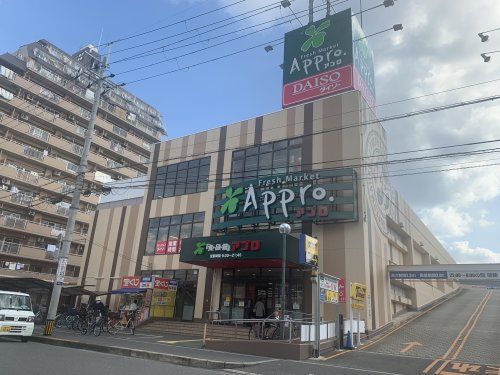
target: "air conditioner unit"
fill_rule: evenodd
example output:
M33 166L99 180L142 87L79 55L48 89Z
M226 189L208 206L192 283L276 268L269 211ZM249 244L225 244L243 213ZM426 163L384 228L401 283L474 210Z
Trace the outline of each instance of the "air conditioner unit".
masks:
M28 121L30 117L28 117L30 116L24 113L21 113L20 116L21 119Z
M73 114L69 114L68 117L69 120L75 121L75 116Z
M44 237L42 236L37 236L36 241L37 242L39 243L44 242Z
M34 100L34 98L32 94L28 93L26 95L26 99L29 100Z
M107 136L108 135L107 131L104 130L102 133L102 136Z
M2 184L9 185L11 184L11 180L4 177L1 179Z
M61 176L61 172L56 170L56 171L53 172L53 175L56 176Z
M1 184L0 185L0 190L4 190L7 191L9 190L9 186Z
M35 211L31 210L30 209L28 213L29 215L30 216L35 216Z

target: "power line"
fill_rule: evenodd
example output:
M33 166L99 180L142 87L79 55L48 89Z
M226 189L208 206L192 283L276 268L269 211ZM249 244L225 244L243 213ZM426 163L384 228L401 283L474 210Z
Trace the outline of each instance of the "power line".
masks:
M276 3L273 4L254 9L231 17L191 29L191 30L174 34L151 41L142 43L129 47L117 50L113 52L114 54L124 52L129 50L139 48L148 45L173 38L179 36L185 35L186 33L190 33L201 30L207 27L211 26L233 19L238 18L242 16L257 11L261 11L259 12L248 16L211 29L207 30L202 33L197 35L202 35L231 25L256 16L265 13L265 12L279 8L279 5L273 7L269 9L264 9L269 7ZM181 39L173 43L177 43L191 38L187 38L185 39ZM153 51L161 47L150 50Z
M204 16L236 5L246 1L247 0L239 0L221 7L204 12L197 15L186 18L169 24L164 26L159 27L143 32L134 34L124 37L105 43L99 45L96 47L100 47L104 45L108 45L118 43L145 35L161 30L177 25L185 23L194 19L199 18Z

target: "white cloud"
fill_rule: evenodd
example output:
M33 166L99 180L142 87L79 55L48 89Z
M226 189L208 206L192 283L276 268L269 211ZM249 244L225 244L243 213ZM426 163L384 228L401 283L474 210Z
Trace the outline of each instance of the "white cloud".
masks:
M479 220L478 223L479 226L484 228L485 227L491 226L495 224L494 222L490 221L487 219L488 211L484 209L482 211L481 209L480 215L481 215Z
M500 253L492 251L492 250L480 247L471 247L468 241L461 241L459 242L454 242L450 249L451 252L455 259L459 263L500 263Z
M471 231L471 226L473 221L471 216L469 214L462 212L458 212L456 208L449 206L444 208L437 206L422 211L422 218L425 224L432 228L435 235L444 239L458 237L462 237Z

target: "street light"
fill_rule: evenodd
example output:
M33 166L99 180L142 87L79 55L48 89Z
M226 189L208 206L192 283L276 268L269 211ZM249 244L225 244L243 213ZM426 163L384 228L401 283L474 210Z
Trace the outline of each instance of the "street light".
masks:
M480 38L481 42L487 42L489 39L489 35L485 35L487 34L495 31L500 30L500 28L497 28L493 29L480 32L478 35Z
M498 49L497 51L495 51L485 52L480 54L484 61L485 62L487 63L488 62L491 60L491 56L488 55L500 52Z
M282 319L284 319L285 303L286 299L285 294L286 270L286 236L291 233L291 226L287 223L282 223L279 227L279 231L283 236L282 262L282 269L281 292L281 299ZM284 326L282 330L284 336Z

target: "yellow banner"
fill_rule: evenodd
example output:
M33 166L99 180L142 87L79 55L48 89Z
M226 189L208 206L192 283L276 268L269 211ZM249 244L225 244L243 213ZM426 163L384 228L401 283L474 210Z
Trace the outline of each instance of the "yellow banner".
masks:
M351 299L356 300L354 301L364 302L366 294L366 286L362 284L358 283L352 283L351 286Z
M352 302L351 305L353 309L359 309L357 310L364 309L365 306L364 303L354 302Z

